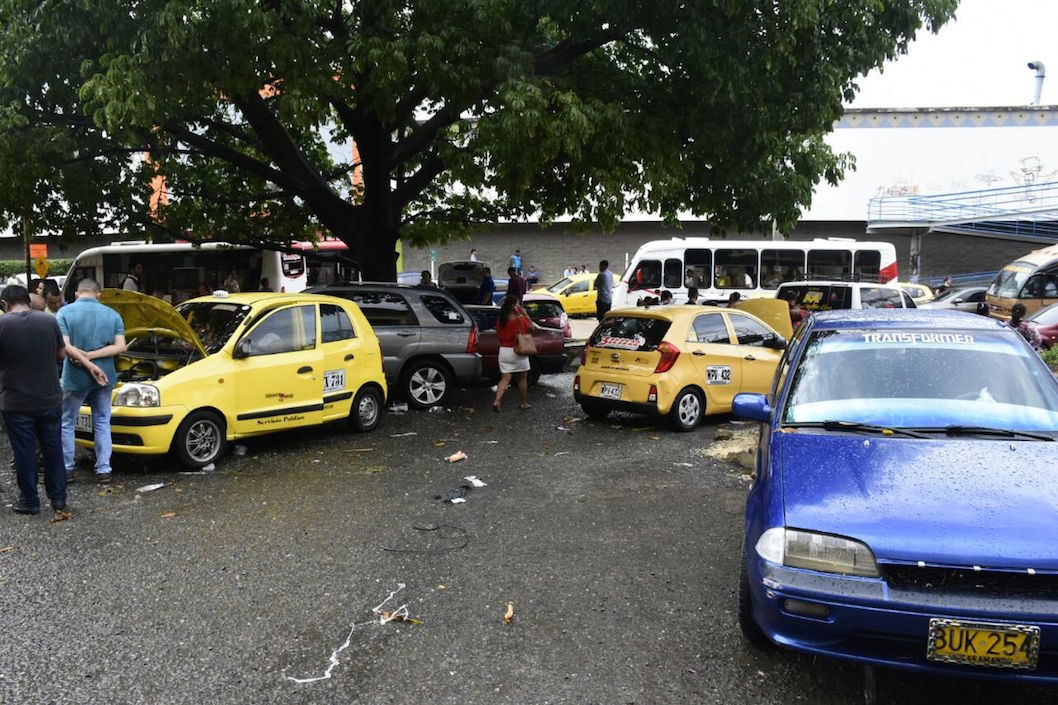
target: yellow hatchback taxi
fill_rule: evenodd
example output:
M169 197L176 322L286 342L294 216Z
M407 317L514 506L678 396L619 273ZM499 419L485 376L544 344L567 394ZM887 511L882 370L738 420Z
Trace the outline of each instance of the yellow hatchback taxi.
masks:
M611 411L627 411L667 417L677 431L691 431L707 414L730 412L734 396L741 392L767 393L787 340L757 317L741 310L691 305L623 309L609 312L586 343L580 367L574 379L574 397L588 416L602 419Z
M566 277L552 285L533 289L532 293L549 294L559 299L568 316L589 315L596 315L597 292L594 287L594 282L598 274L587 272Z
M355 303L342 299L317 295L264 293L218 294L186 301L175 308L161 300L130 291L105 289L100 301L116 310L123 318L129 349L117 359L118 381L113 392L111 428L114 452L148 455L170 453L192 469L206 466L222 455L229 441L347 418L356 431L370 431L379 424L387 393L378 338ZM91 407L83 406L76 427L77 445L92 448Z

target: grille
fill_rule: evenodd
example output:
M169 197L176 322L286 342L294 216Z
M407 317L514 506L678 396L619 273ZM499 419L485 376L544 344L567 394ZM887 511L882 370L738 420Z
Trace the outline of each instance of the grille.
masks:
M884 565L882 571L890 588L952 593L1052 598L1058 596L1058 575L1020 572L924 567L897 565Z

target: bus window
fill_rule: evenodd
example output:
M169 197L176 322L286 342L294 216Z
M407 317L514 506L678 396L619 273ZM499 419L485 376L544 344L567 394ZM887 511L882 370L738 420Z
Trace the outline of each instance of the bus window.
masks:
M712 261L712 251L707 249L686 249L685 254L685 276L684 285L688 287L693 286L701 289L710 288L713 268Z
M665 260L664 269L664 287L668 289L679 289L683 284L683 265L682 260L671 258Z
M876 282L880 280L881 258L881 253L876 250L862 250L855 253L854 274L858 276L861 281Z
M816 278L846 278L851 274L852 266L852 254L850 250L809 250L807 256L807 272L809 277Z
M775 290L781 283L799 280L804 272L805 260L805 254L803 250L780 249L763 249L761 253L761 269L760 284L761 288Z
M662 281L662 263L658 260L641 260L633 272L629 282L629 290L647 288L657 289L661 287Z
M714 287L719 288L742 289L757 288L758 250L754 249L718 249L715 253L715 278Z

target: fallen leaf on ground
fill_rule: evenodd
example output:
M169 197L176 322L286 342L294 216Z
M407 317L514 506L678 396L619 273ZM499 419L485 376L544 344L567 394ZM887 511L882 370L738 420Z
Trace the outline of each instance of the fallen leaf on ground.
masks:
M514 607L513 602L507 602L507 609L503 619L504 624L509 624L513 621L514 613Z
M660 439L660 437L658 436L650 436L649 439L655 441L661 440Z
M51 522L53 524L71 519L72 519L73 515L70 511L66 510L56 510L55 515Z
M640 432L654 430L654 426L643 426L645 427L639 427L633 428L634 433L635 432Z
M175 511L169 511L171 512L166 512L161 514L160 517L163 518L172 518L178 515Z
M446 445L446 441L442 440L436 440L432 442L435 447L442 447Z
M6 553L10 552L14 550L14 545L8 545L8 546L1 548L0 549L0 554Z
M356 448L351 450L353 451L351 452L362 453L367 452L371 452L375 449L373 448Z
M114 486L108 486L98 493L100 497L112 494L116 494L118 492L118 488Z
M391 611L385 610L379 613L379 614L383 621L387 621L404 622L412 624L421 624L424 623L420 620L406 616L400 613L395 613Z

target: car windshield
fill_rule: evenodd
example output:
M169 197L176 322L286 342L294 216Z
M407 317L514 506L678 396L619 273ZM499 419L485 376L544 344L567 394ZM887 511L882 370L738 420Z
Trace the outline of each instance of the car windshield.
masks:
M631 317L607 317L596 329L589 340L589 345L593 347L640 351L653 351L661 343L671 324L670 320L659 318Z
M547 290L553 293L556 293L561 291L573 281L567 277L554 284L549 286Z
M204 301L183 303L176 310L184 317L201 342L207 353L213 354L219 351L235 332L250 310L249 306L225 302Z
M898 428L946 428L952 426L989 427L1023 431L1058 432L1058 388L1049 370L1012 330L976 331L903 329L817 331L808 343L796 371L782 418L785 424L807 424L838 421Z
M1050 326L1058 324L1058 303L1041 309L1028 318L1039 326Z
M1017 261L1001 269L986 292L990 295L1002 298L1016 298L1028 278L1037 267L1028 262Z
M973 291L964 289L952 289L937 296L934 300L934 302L948 302L956 298L963 296L964 294L969 295Z

